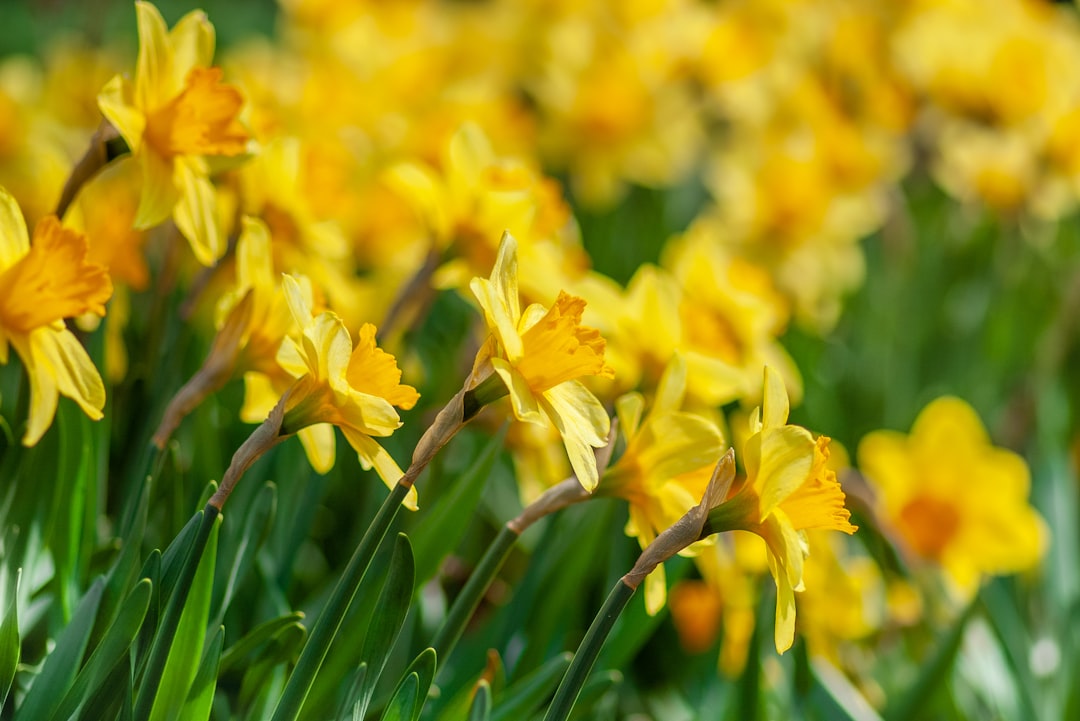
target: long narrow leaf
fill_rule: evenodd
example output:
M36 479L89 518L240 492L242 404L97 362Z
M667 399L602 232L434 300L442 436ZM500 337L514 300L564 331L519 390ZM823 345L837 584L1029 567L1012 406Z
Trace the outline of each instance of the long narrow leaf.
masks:
M117 663L124 657L141 628L151 598L151 582L145 579L136 585L117 613L116 618L105 633L101 641L79 674L71 688L50 718L56 721L65 721L83 705L87 698L108 676Z
M177 718L196 674L201 661L203 644L206 633L213 580L218 532L221 517L219 515L212 527L189 591L171 644L169 648L160 683L154 696L149 721L172 721Z
M105 579L99 576L76 609L71 621L58 638L55 647L46 659L44 666L19 709L18 718L33 721L49 718L71 686L82 660L104 590Z
M0 713L3 709L18 665L20 655L20 641L18 623L18 588L21 575L21 569L16 575L14 586L15 590L5 611L2 623L0 623Z
M210 717L224 640L224 627L219 626L208 646L191 687L188 698L180 716L183 721L206 721Z

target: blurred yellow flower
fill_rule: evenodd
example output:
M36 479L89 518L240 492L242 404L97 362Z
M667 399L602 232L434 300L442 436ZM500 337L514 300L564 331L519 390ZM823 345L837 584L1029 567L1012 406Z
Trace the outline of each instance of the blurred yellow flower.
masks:
M414 388L400 383L401 373L394 357L375 345L375 326L367 324L361 327L355 349L349 333L338 316L329 310L314 316L300 285L292 276L283 277L283 285L290 312L302 332L299 341L287 336L278 351L277 360L296 380L286 393L281 433L285 435L323 424L338 426L357 453L364 469L374 468L389 488L393 488L403 473L389 453L373 440L372 436L389 436L402 424L394 407L411 409L420 397ZM405 502L407 507L416 509L416 490L411 488Z
M65 326L64 319L86 313L105 314L105 305L112 293L112 285L105 268L87 262L87 242L85 236L62 227L55 216L47 216L36 225L31 245L21 212L13 197L0 187L0 363L7 363L10 343L23 361L31 386L30 416L22 441L27 447L36 444L51 424L61 394L73 399L91 419L101 419L105 398L105 391L100 375L80 343Z
M748 477L732 496L709 514L709 529L712 533L730 530L749 530L765 539L768 550L768 565L777 587L775 642L778 653L787 650L793 642L795 618L794 591L802 590L804 560L809 553L805 530L819 528L853 533L857 529L849 521L850 513L844 506L845 497L834 472L827 466L829 438L823 436L816 439L805 428L786 424L789 408L788 398L782 379L776 371L766 367L763 405L750 421L752 434L745 442L742 457Z
M490 279L474 278L469 286L482 308L491 335L478 357L478 363L489 363L508 389L514 414L519 420L541 423L549 420L557 428L565 443L572 467L583 487L591 491L597 486L598 474L593 449L605 446L610 424L608 413L594 395L576 379L587 376L611 377L613 373L604 361L605 341L596 330L580 324L586 301L561 292L550 310L533 303L522 312L518 293L517 244L513 236L505 232Z
M1009 574L1032 568L1038 564L1047 546L1047 531L1041 516L1028 503L1030 479L1026 462L1014 452L993 446L976 412L964 400L945 396L928 404L915 420L910 435L881 429L864 436L858 448L859 467L878 492L877 506L882 519L888 522L906 549L919 558L939 565L963 594L974 593L983 574Z
M142 168L144 186L135 220L136 228L144 229L157 225L172 215L176 225L188 240L198 261L209 266L226 251L217 223L215 194L205 156L234 156L244 152L249 136L237 119L244 98L235 87L221 83L222 70L209 66L215 46L214 30L202 11L189 12L169 32L158 10L148 2L135 3L140 44L134 82L117 74L102 90L98 98L102 113L118 130Z
M593 495L619 497L628 501L630 517L626 526L627 534L637 538L642 548L647 548L659 534L674 524L702 499L717 462L724 450L723 437L716 425L704 417L681 410L686 388L687 368L684 360L677 355L672 358L661 380L649 413L642 419L645 400L639 393L628 393L616 401L617 414L627 445L622 455L602 476ZM645 579L645 605L650 616L660 611L665 601L666 587L662 564Z

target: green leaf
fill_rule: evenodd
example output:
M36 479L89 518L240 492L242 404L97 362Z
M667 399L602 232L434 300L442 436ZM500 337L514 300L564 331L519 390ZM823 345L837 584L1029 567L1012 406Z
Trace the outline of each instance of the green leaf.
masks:
M195 677L180 717L186 721L208 721L211 712L221 656L224 643L224 627L220 626L211 639Z
M19 718L36 721L49 718L71 686L85 651L105 586L105 578L99 577L80 602L70 622L59 635L55 647L46 659L44 665L19 709Z
M481 680L477 686L471 707L470 707L468 721L487 721L491 716L491 708L492 704L490 688L486 680ZM522 720L528 716L521 716Z
M592 674L582 689L580 694L569 717L573 721L581 721L585 719L592 721L596 718L594 709L606 696L623 683L623 674L616 670L611 670Z
M810 693L810 701L821 713L820 717L841 721L881 721L881 717L858 689L850 682L846 676L827 661L815 658L809 661L813 684Z
M73 685L50 718L56 721L65 721L81 707L98 686L104 682L118 662L124 657L141 628L151 597L151 582L145 579L137 583L119 610L115 619L103 636L101 642L78 675Z
M350 691L342 705L347 705L347 700L356 698L356 700L349 712L353 721L363 721L360 706L359 692L364 682L367 670L367 663L361 663L356 670L353 676L353 680L350 686ZM337 715L337 718L343 718L347 715L344 707Z
M397 535L387 578L380 593L360 654L361 662L366 664L369 672L365 674L358 695L352 702L354 708L359 708L359 716L363 717L394 642L400 632L409 609L414 588L414 567L412 550L408 537L404 534Z
M203 516L203 511L197 511L168 546L161 556L161 582L159 592L159 598L163 600L169 598L178 579L188 552L197 535Z
M218 608L214 625L219 625L223 622L225 614L232 601L240 581L252 565L255 555L268 533L273 522L276 506L276 487L271 483L267 483L249 505L241 529L240 536L235 548L229 550L227 556L233 559L220 592L215 594L214 608Z
M487 441L468 470L459 476L426 513L422 521L412 533L412 541L417 562L416 575L418 583L422 585L436 573L444 557L457 546L467 529L468 524L463 522L462 509L473 509L477 507L487 479L502 446L506 430L506 425L500 431Z
M528 718L543 705L544 701L552 695L558 683L569 666L573 655L568 652L557 656L507 687L495 700L495 708L491 721L514 721Z
M959 650L967 623L974 615L975 610L980 602L976 597L941 640L930 658L920 666L920 671L915 681L905 694L893 698L887 705L882 716L887 721L906 721L917 717L918 713L933 696L937 689L945 680Z
M221 520L220 515L213 524L184 605L167 657L149 717L150 721L171 721L177 718L194 679L201 661L203 644L206 634L216 555L217 538Z
M21 569L16 575L13 592L0 627L0 713L2 711L13 680L20 657L20 641L18 623L18 588L21 577Z
M249 718L265 719L268 711L265 706L275 700L280 688L273 683L273 677L276 669L284 664L294 661L303 645L306 635L306 629L300 624L294 623L277 634L255 661L247 667L243 676L238 701L239 707L247 712Z
M257 649L269 643L293 626L303 627L300 622L304 616L302 612L294 613L267 621L259 625L227 649L221 659L219 673L223 674L235 669L239 664L248 662Z
M387 705L384 713L381 717L383 721L408 721L419 714L418 704L419 686L420 682L418 674L414 672L408 674L399 686Z
M416 690L416 704L412 715L408 718L413 721L419 718L435 675L437 663L435 649L427 648L417 656L403 673L396 689L392 694L390 705L393 705L393 699L397 697L410 677L416 676L418 683Z

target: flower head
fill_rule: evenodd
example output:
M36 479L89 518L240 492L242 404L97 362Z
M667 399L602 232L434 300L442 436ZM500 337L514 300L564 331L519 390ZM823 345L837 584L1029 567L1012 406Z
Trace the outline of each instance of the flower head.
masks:
M910 435L884 430L872 432L863 438L858 449L859 467L878 492L877 506L882 518L888 522L906 549L917 558L940 566L960 591L973 592L983 574L1013 573L1036 566L1047 545L1044 521L1028 503L1030 476L1025 460L1011 451L993 446L976 412L959 398L943 397L928 404L915 420Z
M794 592L803 588L803 562L809 551L805 530L817 528L853 533L857 529L849 522L850 514L844 506L845 497L834 472L827 466L829 438L823 436L816 439L805 428L786 424L789 408L788 397L782 380L776 370L766 367L763 404L750 423L752 434L744 444L743 457L747 478L731 497L709 514L709 531L742 530L754 532L765 540L768 550L768 565L777 587L775 642L778 652L786 651L793 643L795 616Z
M56 216L47 216L36 225L31 245L18 204L7 191L0 187L0 363L7 363L9 344L14 346L28 373L31 386L30 416L22 444L34 446L51 424L61 394L73 399L88 416L96 420L101 418L105 399L104 385L96 368L74 335L66 329L64 318L90 313L104 316L106 304L112 293L112 285L105 268L87 262L87 241L84 235L62 227Z
M141 165L144 186L134 224L141 229L157 225L172 215L201 264L210 265L224 253L225 247L216 218L214 189L210 182L205 156L231 156L243 153L249 136L237 119L244 99L237 88L221 83L222 70L210 66L215 44L214 30L202 11L189 12L169 32L158 10L148 2L135 3L140 44L134 82L118 74L102 90L98 100L103 115L116 127Z
M602 476L594 494L624 498L629 504L629 520L626 527L627 534L636 537L644 550L661 532L673 525L702 499L718 459L724 451L723 437L714 424L704 417L680 410L686 387L686 365L680 356L674 356L664 374L649 413L642 419L644 400L640 394L630 392L617 400L616 407L621 429L627 440L626 448L621 457ZM666 589L662 565L645 579L646 609L651 614L657 613L664 604Z
M547 418L557 428L566 446L572 466L583 486L590 491L597 486L598 474L592 448L604 447L611 422L604 407L578 379L593 375L612 377L613 372L604 362L605 342L597 330L580 325L586 301L561 292L550 309L534 304L521 311L518 292L516 241L507 231L503 236L490 279L474 278L470 286L481 306L491 335L478 360L489 363L508 389L514 414L520 420L541 423Z
M327 435L332 439L331 425L339 427L349 443L357 452L362 466L367 469L373 468L391 489L402 476L402 471L389 453L371 438L389 436L402 424L394 406L404 409L412 408L420 397L414 388L400 383L401 373L394 357L376 346L374 325L365 324L360 330L356 348L341 319L329 310L314 316L297 280L286 274L283 284L290 312L301 330L299 339L285 338L276 358L284 369L297 379L287 392L281 434L307 431L315 443L324 443ZM406 500L406 506L416 509L416 494L413 488Z

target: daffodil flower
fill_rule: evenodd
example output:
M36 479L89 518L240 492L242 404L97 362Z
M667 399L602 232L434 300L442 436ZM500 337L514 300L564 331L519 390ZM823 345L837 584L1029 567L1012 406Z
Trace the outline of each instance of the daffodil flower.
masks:
M55 216L47 216L36 225L31 245L21 212L14 198L0 187L0 363L7 363L10 345L14 347L26 369L31 385L30 415L22 443L27 446L35 445L51 424L61 394L73 399L90 418L100 420L105 400L104 386L98 371L80 343L65 326L64 319L86 313L105 314L105 305L112 293L112 285L105 268L87 262L87 242L85 236L63 227Z
M391 455L372 438L389 436L402 424L394 406L404 409L412 408L420 397L414 388L400 383L401 373L394 357L375 345L375 326L367 324L361 327L355 349L349 333L340 318L329 310L314 316L297 280L286 274L283 284L289 309L301 331L299 339L286 337L277 354L279 365L297 379L286 393L280 434L284 435L316 428L314 442L323 442L328 434L332 437L330 425L339 427L357 454L364 469L374 468L389 488L393 488L403 474ZM412 488L405 502L407 507L416 509L416 490Z
M680 410L685 396L687 370L685 361L676 354L665 370L649 413L642 419L645 400L639 393L630 393L618 398L616 406L620 427L628 442L621 457L602 476L594 494L624 498L629 504L629 518L626 528L627 534L636 537L644 550L660 533L674 524L702 499L718 458L724 451L723 437L714 424L704 417ZM645 608L651 615L659 612L665 602L666 588L663 566L659 565L645 580Z
M214 29L202 11L189 12L169 32L158 10L148 2L135 3L140 44L134 82L118 74L101 91L98 100L103 115L120 133L142 168L143 189L134 225L142 230L159 224L171 215L201 264L211 265L225 252L225 244L217 224L215 192L210 180L206 156L234 156L244 152L249 136L237 119L244 99L237 88L221 83L222 70L210 66L215 44Z
M879 515L902 542L902 549L921 561L940 566L961 596L974 594L983 575L1012 573L1035 567L1046 550L1048 535L1044 520L1029 503L1030 473L1023 458L1009 450L993 446L977 413L964 401L954 397L936 398L919 413L909 435L880 429L865 436L858 446L858 464L877 492Z
M752 435L746 441L742 456L747 476L743 484L724 503L710 511L706 534L730 530L747 530L760 536L766 541L768 566L777 587L777 599L774 641L779 653L789 649L794 639L795 610L794 592L803 589L803 565L809 551L805 530L819 528L853 533L857 529L849 522L850 514L844 505L845 497L834 472L827 467L829 438L823 436L816 439L804 428L787 424L789 401L782 379L772 367L766 367L763 404L751 420Z
M605 446L610 423L607 412L597 399L577 378L594 375L612 377L613 372L604 362L605 342L597 330L580 325L586 301L561 292L550 310L534 303L521 311L518 290L516 241L507 231L502 238L491 278L473 278L470 287L481 306L491 335L478 357L479 364L488 363L508 389L514 415L520 420L538 423L550 420L562 437L574 472L585 489L591 491L598 485L598 474L593 449Z

